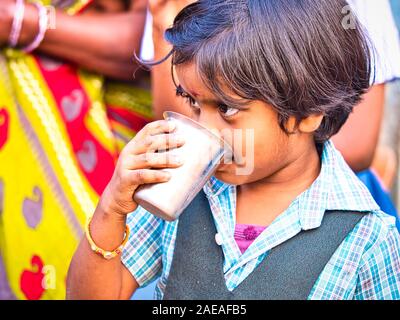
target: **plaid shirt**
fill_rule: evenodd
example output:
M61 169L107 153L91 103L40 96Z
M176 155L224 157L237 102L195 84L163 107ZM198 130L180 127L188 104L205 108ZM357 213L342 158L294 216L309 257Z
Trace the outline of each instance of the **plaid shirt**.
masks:
M347 237L334 254L317 280L308 299L400 299L400 237L395 225L395 220L381 211L365 187L354 174L331 142L326 142L321 159L321 173L312 186L295 199L287 210L276 219L251 245L245 253L241 254L234 238L236 203L236 187L224 183L213 178L208 182L204 189L210 204L215 224L221 240L224 259L223 269L227 288L232 291L251 273L268 254L270 250L293 237L303 230L308 230L320 227L326 210L343 210L363 212L369 212ZM132 274L140 286L145 286L160 276L155 292L155 299L162 299L172 262L178 222L166 222L156 217L139 207L136 211L128 216L128 224L132 230L131 235L122 255L122 261Z

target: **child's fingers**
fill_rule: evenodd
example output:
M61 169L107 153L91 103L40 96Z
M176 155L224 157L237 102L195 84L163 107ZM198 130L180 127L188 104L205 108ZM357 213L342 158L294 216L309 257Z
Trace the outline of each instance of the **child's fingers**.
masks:
M176 168L181 167L183 163L181 158L168 152L163 153L146 153L139 155L130 155L126 157L123 161L122 166L126 169L131 170L144 169L148 169L155 168L153 169L171 168Z
M174 122L169 121L165 120L159 120L161 121L157 121L147 124L144 129L146 133L146 135L158 135L164 133L171 133L175 130L176 126Z
M157 183L161 183L169 181L171 177L170 173L164 171L158 170L140 169L142 170L133 170L128 173L128 177L127 178L130 184L135 185L152 184Z
M146 141L149 137L161 134L169 134L175 131L176 125L172 122L164 120L156 121L148 124L141 130L137 134L134 139L131 140L125 147L123 153L136 153L136 149L143 144L143 141ZM146 151L142 151L142 153Z
M157 151L164 150L175 149L180 147L184 145L185 141L183 137L175 134L159 134L161 135L148 136L140 141L132 148L131 152L134 154L140 154Z

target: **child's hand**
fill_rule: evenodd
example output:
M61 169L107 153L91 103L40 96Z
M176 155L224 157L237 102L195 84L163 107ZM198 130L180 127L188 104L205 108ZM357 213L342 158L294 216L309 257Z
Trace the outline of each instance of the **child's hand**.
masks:
M168 152L157 153L158 150L166 150L181 147L184 143L183 137L180 137L173 133L175 126L172 122L164 120L151 123L145 126L136 136L124 149L121 153L112 178L101 198L100 203L105 212L109 214L117 214L123 217L137 208L137 204L133 200L134 193L140 185L167 182L170 178L170 174L164 171L153 169L172 168L176 168L182 165L177 157L172 155Z
M164 32L167 28L171 27L176 16L183 8L192 3L196 1L193 0L150 0L149 5L150 11L153 17L154 27Z

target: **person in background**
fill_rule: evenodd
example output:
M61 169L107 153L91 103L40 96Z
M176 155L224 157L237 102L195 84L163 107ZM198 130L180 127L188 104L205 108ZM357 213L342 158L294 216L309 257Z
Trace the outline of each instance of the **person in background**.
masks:
M115 163L121 149L142 127L152 119L149 78L134 62L134 53L140 53L147 8L147 0L46 0L40 1L0 0L0 149L0 299L65 299L65 281L68 264L81 237L88 213L92 212L115 167Z
M346 161L368 188L383 211L397 218L397 226L400 231L400 222L397 211L390 197L390 192L378 175L376 171L371 168L374 159L384 157L388 160L396 161L392 155L391 150L377 149L377 145L379 140L385 103L385 91L386 83L400 78L400 47L399 34L393 17L389 0L376 1L372 0L348 0L351 6L363 25L370 40L374 67L370 90L364 97L360 105L356 107L339 134L333 137L334 144L342 153ZM386 152L386 156L381 156L381 152Z
M175 16L186 6L195 1L193 0L178 0L174 1L168 0L149 0L149 6L153 21L152 28L152 39L153 51L152 60L157 61L164 58L171 50L171 45L164 39L164 33L166 29L172 26ZM175 90L175 86L171 78L171 58L169 58L166 63L151 67L152 89L153 104L154 110L154 115L156 119L162 119L162 115L164 111L169 110L175 111L188 116L188 111L183 102L174 94ZM146 46L151 46L149 39L145 39Z
M394 18L398 29L400 29L400 2L397 0L390 0L390 2Z

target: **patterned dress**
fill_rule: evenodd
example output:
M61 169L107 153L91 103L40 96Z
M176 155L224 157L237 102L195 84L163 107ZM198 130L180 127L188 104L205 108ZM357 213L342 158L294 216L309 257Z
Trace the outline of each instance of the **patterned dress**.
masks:
M114 82L105 82L102 76L84 71L72 64L62 62L43 55L25 54L17 50L5 49L0 55L0 299L65 299L66 275L73 254L83 234L83 229L87 216L93 213L99 197L110 179L120 150L144 125L152 119L150 93L145 90ZM77 14L90 4L92 0L70 1L43 1L45 5L54 5L71 15Z

